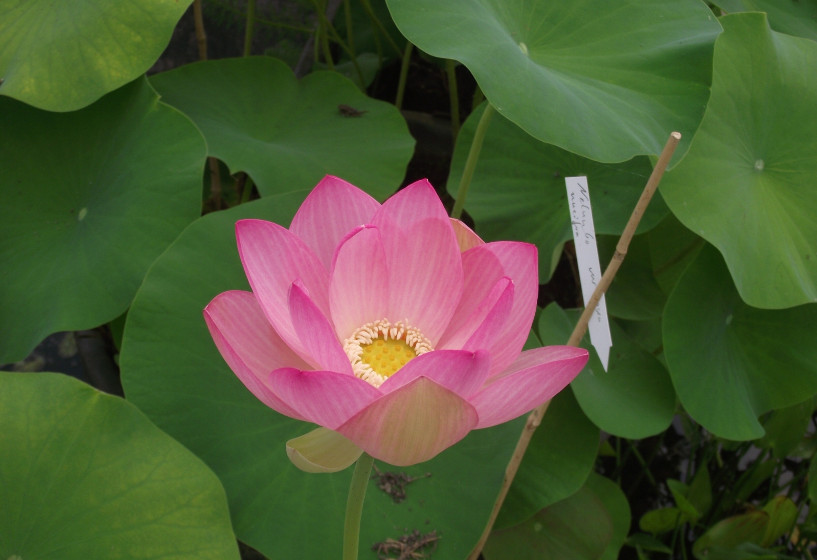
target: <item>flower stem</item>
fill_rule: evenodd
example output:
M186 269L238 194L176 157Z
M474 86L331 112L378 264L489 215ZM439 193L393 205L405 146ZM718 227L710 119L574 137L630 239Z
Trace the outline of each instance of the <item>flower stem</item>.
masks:
M373 463L373 457L364 452L358 460L354 470L347 500L344 529L343 560L358 560L360 525L364 498Z
M393 49L397 57L401 56L401 50L390 34L373 10L371 5L370 0L362 0L361 4L362 4L364 10L369 17L372 23L382 34ZM377 42L377 35L375 32L374 37Z
M243 52L243 56L246 57L250 56L254 31L255 18L256 4L255 0L248 0L247 4L247 8Z
M414 45L410 42L407 42L401 60L401 66L395 102L395 105L399 111L402 109L403 100L407 81L407 77L410 64L410 61Z
M472 177L478 161L480 152L487 129L492 116L495 111L490 102L488 102L481 116L472 140L470 149L465 164L458 189L455 202L451 212L451 218L459 219L464 208L465 200Z
M445 63L446 73L448 84L452 134L452 137L455 142L461 125L459 110L459 96L456 75L456 70L455 61L451 59L446 59Z
M195 31L199 56L199 60L207 60L207 43L205 30L204 26L202 5L200 0L195 0L193 4Z

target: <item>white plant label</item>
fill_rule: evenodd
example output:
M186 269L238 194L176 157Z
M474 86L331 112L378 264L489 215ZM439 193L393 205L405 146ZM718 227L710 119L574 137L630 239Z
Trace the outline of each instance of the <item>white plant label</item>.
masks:
M584 302L586 306L603 274L600 266L591 206L586 176L566 177L565 181L581 285ZM610 348L612 344L605 297L603 294L588 324L591 342L599 357L605 371L607 372Z

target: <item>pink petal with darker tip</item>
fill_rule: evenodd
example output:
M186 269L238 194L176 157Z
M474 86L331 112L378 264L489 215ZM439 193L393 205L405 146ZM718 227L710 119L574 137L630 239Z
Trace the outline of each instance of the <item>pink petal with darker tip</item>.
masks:
M477 428L486 428L508 421L528 412L549 400L568 385L580 372L588 360L588 352L584 349L566 346L551 346L524 351L507 371L489 381L483 389L469 400L478 411L479 417Z
M502 343L500 339L500 335L506 327L513 306L514 296L514 285L511 280L505 277L499 280L489 296L488 300L491 301L495 292L499 290L499 294L494 303L490 308L479 326L463 345L463 349L471 351L485 350L491 355L499 355Z
M314 369L333 371L352 375L351 364L338 339L333 326L318 308L305 291L301 283L297 281L291 285L289 292L289 307L293 326L304 352L304 358L311 364Z
M290 318L288 298L289 288L294 281L300 280L318 307L325 316L329 312L328 293L328 272L307 245L288 230L275 223L259 220L241 220L235 225L240 257L252 289L268 320L283 339L296 351L304 353Z
M438 347L443 348L463 349L473 351L480 349L491 351L495 350L498 342L498 337L503 331L513 304L514 286L512 280L506 277L502 277L498 280L484 297L475 307L469 309L471 314L466 318L459 316L455 316L459 329L455 332L448 332Z
M216 345L228 365L245 386L262 402L282 414L299 419L305 419L277 396L265 383L270 371L284 367L307 368L307 364L287 346L268 322L252 293L241 291L228 291L216 296L204 310L204 318Z
M486 245L482 245L462 254L463 278L463 294L457 303L457 307L449 324L438 344L437 348L459 348L475 330L487 311L484 307L486 299L498 280L505 277L504 270L500 261L490 250L485 250Z
M380 392L370 384L354 376L330 371L303 371L292 368L284 368L271 372L267 383L273 391L277 395L303 418L318 425L334 430L381 396Z
M497 375L517 359L528 337L535 313L538 294L538 275L537 252L535 245L518 242L492 242L471 250L474 251L486 250L491 252L498 260L502 267L503 275L512 279L514 287L513 305L501 333L498 334L492 352L491 376Z
M460 350L439 350L423 354L411 360L382 384L379 388L382 392L391 393L421 377L429 379L466 399L478 391L487 378L489 371L490 358L487 352L472 352Z
M448 222L449 217L433 186L426 179L414 182L400 190L384 202L380 209L376 212L371 221L373 225L385 225L389 223L394 223L405 229L410 229L416 224L431 218Z
M396 391L387 394L366 407L336 430L375 458L397 466L407 466L426 461L462 439L477 423L477 413L471 405L451 391L424 377L420 377Z
M379 203L364 191L345 181L336 177L327 175L316 186L302 204L293 219L290 230L307 244L328 271L336 247L348 232L358 226L369 223L372 217L380 207Z

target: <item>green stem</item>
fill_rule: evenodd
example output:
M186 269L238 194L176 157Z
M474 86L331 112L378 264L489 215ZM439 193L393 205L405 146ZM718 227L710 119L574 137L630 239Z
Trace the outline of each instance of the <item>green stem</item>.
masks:
M321 21L325 23L325 29L332 37L338 45L348 56L358 76L361 85L361 89L365 89L365 80L361 68L358 63L355 53L340 36L330 20L324 15ZM332 56L330 54L326 56Z
M247 5L246 21L244 43L243 56L246 57L250 56L254 29L256 5L255 0L248 0Z
M243 185L239 204L243 204L249 201L252 193L253 187L253 180L249 175L245 174L244 177L244 181Z
M451 59L446 59L445 63L447 79L449 88L449 98L451 118L452 136L455 142L460 128L459 97L456 76L456 70L455 61Z
M658 485L650 469L649 465L642 455L633 441L627 440L629 446L632 453L641 467L641 473L646 476L649 482L654 488L658 488Z
M343 560L358 560L360 526L363 504L367 486L374 460L371 456L364 452L357 461L352 478L348 494L344 528Z
M197 41L198 51L200 60L207 60L207 51L206 34L204 26L203 11L201 1L203 0L195 0L193 4L195 34Z
M481 88L477 85L473 94L471 104L471 113L483 102L485 98Z
M258 17L255 17L254 23L269 27L285 29L295 31L300 33L309 34L313 33L313 28L300 25L296 25L284 22L274 21ZM245 11L234 6L235 2L228 2L224 0L209 0L213 3L218 5L221 10L232 13L232 14L246 17Z
M379 22L375 16L371 11L371 6L368 6L367 15L369 18L369 28L371 31L374 42L375 48L378 58L378 68L382 68L384 64L385 58L383 47L378 27L377 25ZM366 2L363 0L364 10L366 6ZM398 48L398 55L400 51Z
M487 103L478 123L465 164L457 193L456 198L451 214L452 218L459 219L463 210L468 189L475 170L485 135L487 131L488 125L495 110L491 104Z
M349 49L352 52L351 57L353 60L357 57L354 56L354 37L353 28L352 13L350 4L349 0L344 0L344 4L345 22L347 34L347 42Z
M374 12L372 8L369 0L362 0L362 4L365 12L366 12L370 19L383 35L394 50L397 56L400 56L401 50Z
M334 63L331 52L329 41L329 36L331 24L326 13L326 3L314 2L319 19L318 36L316 39L316 50L319 46L322 52L328 69L334 71ZM318 61L317 50L315 59Z
M410 61L414 45L410 42L407 42L402 57L401 66L397 89L397 92L395 101L395 105L398 110L402 110L402 107L407 80L407 76L410 64Z

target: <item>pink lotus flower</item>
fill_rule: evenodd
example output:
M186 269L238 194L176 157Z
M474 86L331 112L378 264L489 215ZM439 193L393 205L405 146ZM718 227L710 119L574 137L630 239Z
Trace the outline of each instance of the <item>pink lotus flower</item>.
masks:
M253 292L229 291L216 296L203 312L214 341L229 366L256 397L279 413L324 427L287 443L291 459L304 470L327 471L348 467L364 450L375 458L400 466L426 461L463 438L470 430L490 427L520 416L556 395L579 373L589 357L584 349L558 346L522 351L535 313L538 286L536 246L517 242L485 243L461 222L449 219L432 186L425 180L411 184L382 204L347 182L328 176L318 184L297 212L289 229L263 220L240 220L236 226L239 253Z

